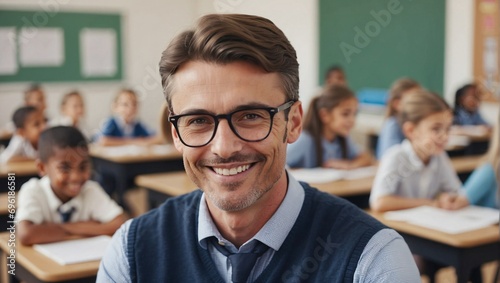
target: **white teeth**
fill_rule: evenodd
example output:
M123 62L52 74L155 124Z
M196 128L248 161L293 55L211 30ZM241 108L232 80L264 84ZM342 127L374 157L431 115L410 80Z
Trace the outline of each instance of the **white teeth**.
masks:
M217 174L222 175L228 176L231 175L235 175L239 173L243 172L249 169L250 165L242 165L244 166L240 166L228 169L226 168L215 168L214 166L214 170Z

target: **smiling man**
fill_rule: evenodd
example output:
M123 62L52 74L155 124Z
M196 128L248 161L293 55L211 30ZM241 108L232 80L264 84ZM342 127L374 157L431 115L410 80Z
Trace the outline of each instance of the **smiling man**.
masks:
M320 192L296 180L285 171L286 147L298 138L302 129L302 108L298 95L299 75L295 50L280 29L267 19L248 15L206 15L200 19L195 29L184 32L174 38L162 55L160 69L165 95L171 112L172 134L176 148L183 154L186 172L201 190L179 197L170 199L157 209L124 224L116 234L101 263L97 282L416 282L421 282L410 252L403 239L394 231L385 227L346 201Z

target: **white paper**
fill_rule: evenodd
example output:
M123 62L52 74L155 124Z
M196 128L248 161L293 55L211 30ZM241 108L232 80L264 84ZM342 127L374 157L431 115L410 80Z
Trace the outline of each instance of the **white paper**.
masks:
M481 137L486 135L488 131L486 127L482 126L470 125L466 125L462 126L453 126L451 129L450 133L452 134L459 135L463 135L475 137Z
M111 240L110 236L103 235L101 236L82 239L74 240L45 244L39 244L32 246L35 250L47 256L61 265L65 265L78 263L91 261L100 260L104 254L106 248Z
M470 143L470 138L466 136L458 135L450 135L446 146L447 149L451 149L455 147L464 147L469 145Z
M12 75L17 73L18 69L17 59L16 28L14 27L6 27L4 28L0 28L0 75Z
M383 216L388 220L401 221L451 234L456 234L484 228L499 222L500 211L496 209L474 206L469 206L459 210L451 211L429 206L422 206L414 208L403 210L387 212Z
M82 30L80 34L81 72L84 77L111 77L115 75L117 71L117 41L116 32L112 29L92 29L88 28Z
M24 67L46 67L61 66L64 62L65 57L64 48L64 33L62 28L37 28L35 33L31 28L22 28L18 37L20 54L20 64Z
M310 183L326 183L344 179L348 180L352 180L364 178L376 175L376 169L375 165L370 167L364 167L356 169L350 170L341 170L329 168L308 168L289 170L290 173L298 180Z

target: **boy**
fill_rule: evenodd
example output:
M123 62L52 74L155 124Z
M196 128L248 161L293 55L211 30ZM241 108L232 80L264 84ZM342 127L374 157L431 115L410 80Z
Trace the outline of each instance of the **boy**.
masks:
M89 180L91 173L91 163L86 139L76 128L63 126L59 126L48 129L41 134L39 144L40 154L37 164L40 174L44 176L40 179L32 179L23 185L18 195L19 208L15 219L19 222L18 237L23 245L61 241L71 235L88 236L105 235L112 235L115 231L126 220L122 210L104 191L96 182Z
M37 157L37 146L39 137L46 124L45 119L41 111L33 106L26 106L20 108L15 111L12 120L16 128L15 133L4 152L0 156L0 163L4 163L16 161L20 161L34 159Z

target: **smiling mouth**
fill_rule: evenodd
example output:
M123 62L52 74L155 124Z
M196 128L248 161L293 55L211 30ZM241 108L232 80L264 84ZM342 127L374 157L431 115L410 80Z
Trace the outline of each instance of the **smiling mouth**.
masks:
M213 170L216 174L225 176L229 176L236 175L249 169L252 166L249 164L245 165L243 165L231 168L220 168L212 167Z

